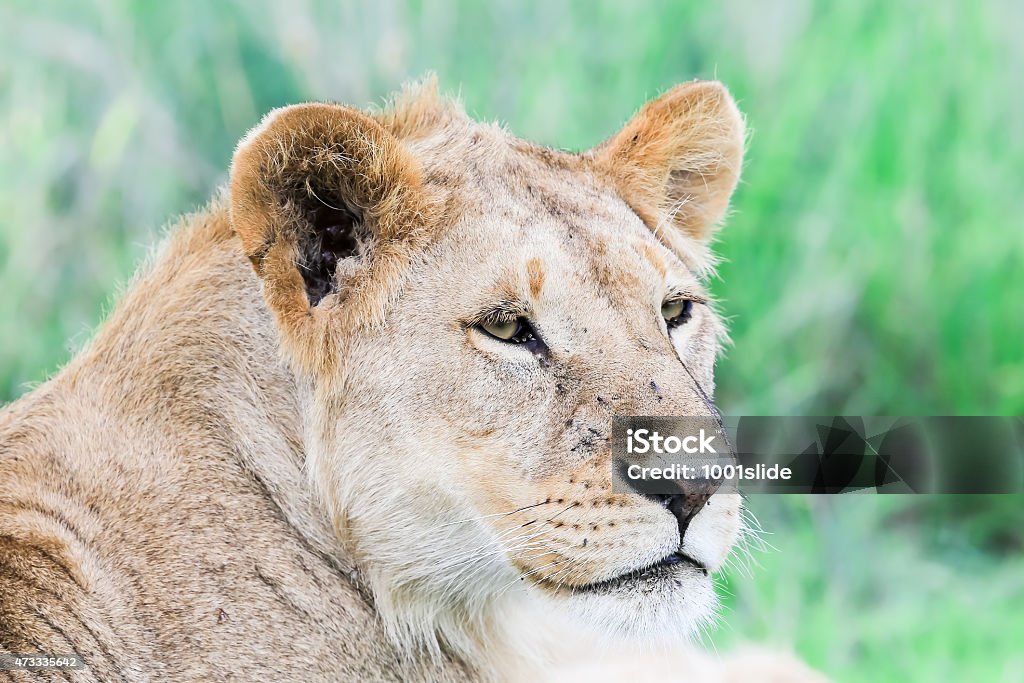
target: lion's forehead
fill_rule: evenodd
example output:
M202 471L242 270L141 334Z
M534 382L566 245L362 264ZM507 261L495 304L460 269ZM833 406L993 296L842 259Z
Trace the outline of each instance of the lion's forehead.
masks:
M447 209L460 214L488 214L505 213L515 216L524 213L543 213L568 221L603 216L610 218L624 205L616 196L612 184L593 163L588 155L543 147L515 137L498 126L466 120L462 125L441 129L430 136L408 143L421 166L427 185L442 191L448 204Z
M661 243L593 162L591 156L542 147L513 136L499 126L461 119L409 144L422 165L425 184L439 194L445 211L433 254L449 264L445 277L463 279L471 272L481 291L514 289L537 301L548 299L549 303L587 296L599 297L606 306L633 307L638 299L654 298L671 270L685 278L689 271Z

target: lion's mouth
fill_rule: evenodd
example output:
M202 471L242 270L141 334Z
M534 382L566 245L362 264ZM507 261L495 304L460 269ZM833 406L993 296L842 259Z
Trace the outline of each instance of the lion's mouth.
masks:
M678 574L682 570L686 568L693 568L702 572L704 576L708 576L709 572L705 565L687 554L680 552L673 552L655 563L625 572L619 575L599 581L587 584L568 586L563 585L555 587L570 590L575 593L586 592L603 592L615 589L629 584L654 583ZM539 583L548 583L542 579Z
M685 563L700 569L707 576L709 571L703 563L684 553L680 552L674 552L661 560L654 566L670 566L676 564Z

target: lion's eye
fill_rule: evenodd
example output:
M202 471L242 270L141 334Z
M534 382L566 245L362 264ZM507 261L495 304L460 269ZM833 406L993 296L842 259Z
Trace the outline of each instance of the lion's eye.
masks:
M499 340L516 344L521 344L529 342L535 339L533 330L527 321L521 317L509 320L491 320L480 323L478 327L487 334Z
M669 329L676 327L685 323L690 319L692 315L693 301L688 299L669 300L663 303L661 312Z

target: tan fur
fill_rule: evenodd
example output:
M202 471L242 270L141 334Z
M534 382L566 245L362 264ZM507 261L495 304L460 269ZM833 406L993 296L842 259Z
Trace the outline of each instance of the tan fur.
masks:
M705 244L738 178L743 132L733 101L719 84L691 83L669 91L600 148L580 155L537 148L492 125L475 123L431 85L406 90L384 111L365 113L337 105L305 104L273 112L238 146L227 195L176 227L91 342L57 376L0 413L0 648L17 652L79 653L90 665L71 680L519 680L548 674L571 681L581 662L658 646L689 680L720 681L720 672L682 644L715 610L711 580L692 566L664 585L596 591L590 587L681 549L716 571L741 529L738 496L717 493L680 540L674 518L656 502L610 492L608 425L612 414L712 414L713 364L723 325L710 307L696 303L692 320L669 335L659 309L669 289L706 299L699 276L711 260ZM531 319L548 348L537 353L490 338L474 325L498 302ZM326 238L345 227L344 250Z

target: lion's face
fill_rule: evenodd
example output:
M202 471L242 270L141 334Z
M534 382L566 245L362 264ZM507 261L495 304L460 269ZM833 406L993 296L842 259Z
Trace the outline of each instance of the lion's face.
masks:
M657 498L611 493L610 432L612 415L713 415L713 367L723 327L700 280L708 229L721 215L737 177L743 130L731 101L720 86L695 83L650 105L621 133L590 154L573 155L534 148L493 127L473 124L448 108L436 109L437 121L423 122L422 103L380 115L381 130L340 109L362 127L360 140L319 152L325 140L346 134L327 109L278 114L242 144L232 178L233 217L283 332L284 349L307 382L309 468L333 518L385 615L394 617L396 631L435 628L452 640L452 622L480 620L490 605L517 598L554 606L608 632L645 638L685 636L710 616L715 606L710 574L721 566L740 529L739 496L706 487ZM358 169L359 182L337 178L340 158L357 158L374 153L377 165ZM303 160L279 185L288 196L269 214L258 209L274 202L274 174L294 163L296 154ZM431 225L408 237L383 214ZM331 160L323 176L300 180L318 170L317 153ZM259 189L246 186L245 172L259 174ZM307 307L288 311L302 293ZM308 138L317 124L329 130Z
M449 529L454 548L464 560L506 565L516 572L494 571L506 583L522 575L524 584L619 629L680 624L688 628L706 616L712 604L709 571L719 568L738 528L738 495L713 495L680 532L680 519L659 500L611 493L609 433L612 415L711 415L712 370L721 326L696 275L658 241L623 201L610 194L583 192L585 180L566 175L544 189L564 203L564 213L554 215L498 177L492 195L509 205L497 215L466 216L437 246L434 256L416 269L378 344L388 350L390 370L368 377L387 405L409 406L411 420L402 426L409 448L403 457L435 487L466 502L456 508L479 520ZM474 537L481 533L491 540L473 555Z

